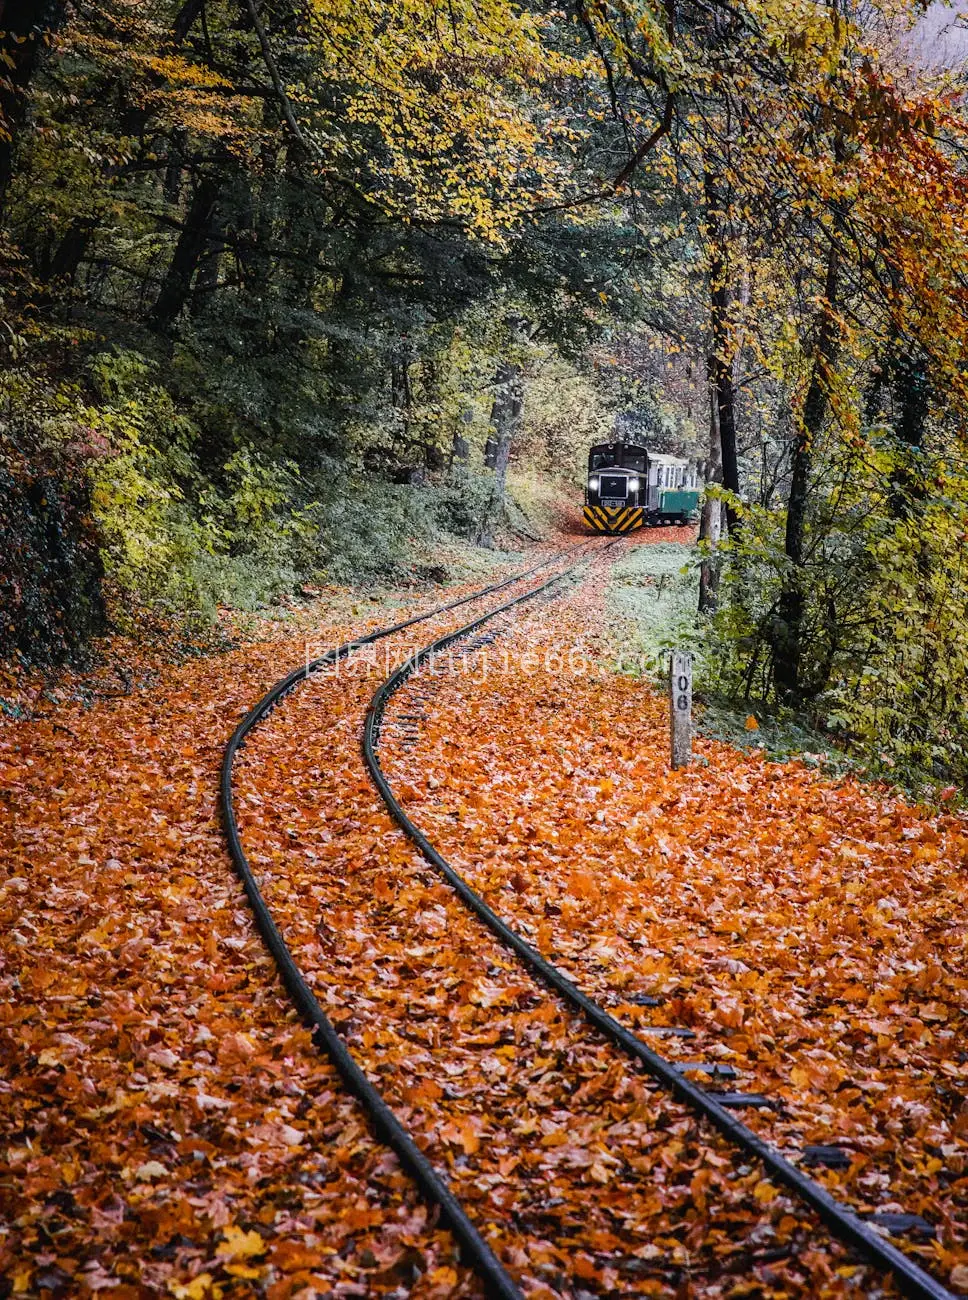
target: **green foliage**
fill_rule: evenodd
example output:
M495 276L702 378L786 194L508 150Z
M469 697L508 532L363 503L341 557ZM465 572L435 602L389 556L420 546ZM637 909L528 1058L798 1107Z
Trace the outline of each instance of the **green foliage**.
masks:
M145 603L171 613L264 605L310 580L371 581L415 571L443 539L491 535L484 516L502 514L492 476L480 473L502 365L518 366L527 392L515 456L551 474L578 472L585 445L611 428L615 404L587 347L620 328L634 331L664 255L620 201L599 209L556 201L583 193L614 166L615 124L575 109L574 94L598 109L602 89L567 13L537 14L500 3L457 7L442 24L436 7L276 6L121 4L60 10L58 32L31 79L13 181L0 195L0 297L10 322L1 337L11 386L49 388L49 410L22 409L44 446L89 444L83 463L112 611L120 622ZM534 528L511 500L504 537ZM678 223L681 206L665 198L666 220Z
M964 551L968 530L968 482L962 474L941 473L935 476L930 495L910 503L911 515L895 520L872 519L864 551L865 596L862 619L865 635L837 685L826 694L828 726L899 774L926 772L934 781L968 784L968 699L964 690L968 674L968 568Z
M489 487L488 477L461 469L440 484L421 489L391 483L330 458L303 474L294 463L262 458L249 446L240 447L210 473L201 463L205 432L176 408L170 393L158 384L145 360L125 353L98 356L92 368L102 403L82 410L84 421L107 441L112 451L94 467L94 509L101 528L110 576L119 589L149 601L210 611L221 604L252 610L291 591L303 581L364 582L405 574L442 536L474 536Z
M80 407L76 417L107 444L108 452L92 463L93 511L101 533L107 577L116 590L144 602L210 612L221 602L246 608L272 598L298 581L293 554L312 530L298 507L298 477L292 465L265 462L246 447L234 453L210 477L198 462L204 432L181 410L146 359L126 351L97 355L90 370L98 403Z
M583 487L587 463L587 449L592 443L607 439L614 419L614 408L592 376L551 352L536 362L528 386L522 433L518 445L518 456L533 468L552 475L565 476Z
M804 599L802 679L811 685L804 704L804 722L863 757L872 769L918 789L926 783L968 782L968 704L963 687L968 667L964 629L968 622L968 571L964 543L968 532L968 476L941 455L917 454L916 473L912 473L911 451L877 430L867 444L836 448L836 474L823 475L811 498L807 534L807 562L793 575L784 550L785 510L748 507L739 537L720 553L725 565L720 607L710 626L710 652L706 659L709 688L718 695L775 710L772 664L782 627L778 628L780 599L784 586L795 579Z
M432 512L435 524L442 532L469 540L476 540L489 503L492 487L492 475L460 466L454 466L445 484L433 490Z

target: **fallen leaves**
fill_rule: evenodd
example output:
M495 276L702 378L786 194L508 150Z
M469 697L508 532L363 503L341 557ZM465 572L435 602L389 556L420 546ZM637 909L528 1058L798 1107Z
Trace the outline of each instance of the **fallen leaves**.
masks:
M266 1251L266 1245L262 1236L256 1231L245 1231L231 1224L224 1229L223 1239L216 1248L216 1255L232 1261L245 1260L264 1255Z
M380 675L371 673L295 692L251 739L240 761L238 780L243 838L270 900L314 987L362 1063L453 1185L478 1222L486 1223L503 1257L531 1295L560 1295L571 1287L578 1252L586 1257L599 1286L619 1292L670 1294L688 1277L694 1295L721 1296L731 1268L759 1271L763 1243L781 1237L799 1250L817 1228L782 1196L765 1206L753 1195L756 1173L736 1170L728 1147L700 1132L688 1111L653 1092L628 1062L589 1034L584 1023L534 983L420 860L393 825L360 769L358 727ZM527 933L546 923L539 885L527 867L526 850L554 852L569 893L552 904L562 923L593 908L604 927L588 945L588 953L607 971L616 959L606 927L610 900L598 869L585 869L567 844L546 842L526 769L514 759L507 789L494 781L466 782L459 748L468 726L487 745L472 716L450 724L445 761L427 773L413 756L434 719L437 690L450 678L436 670L432 682L415 681L397 700L403 725L388 717L385 743L403 746L396 783L434 803L458 837L498 824L501 852L516 856L519 878L508 883L528 904ZM806 1273L794 1258L771 1266L791 1294L815 1294L818 1273L829 1274L841 1251L823 1235L824 1249ZM598 774L587 795L605 810L616 789L607 774ZM707 1168L702 1215L690 1195L691 1178L698 1168ZM647 1262L630 1252L642 1239L661 1242L657 1258ZM509 677L493 699L499 709L519 687ZM573 828L573 846L587 833L581 823Z
M629 1000L638 990L657 998L652 1024L693 1028L697 1042L661 1039L666 1054L712 1057L719 1051L740 1071L744 1089L768 1094L782 1110L743 1114L747 1123L795 1154L806 1142L839 1142L854 1155L848 1172L817 1172L840 1195L868 1213L893 1198L938 1226L935 1245L906 1244L942 1272L968 1260L964 1153L968 1150L968 926L968 823L953 814L931 817L882 792L849 780L830 782L796 763L778 764L700 738L695 745L703 763L679 774L667 770L667 704L635 681L593 673L561 681L552 673L515 674L514 657L524 643L539 661L549 642L564 656L589 626L587 611L552 609L546 625L504 639L512 667L490 660L487 692L477 689L474 669L437 682L418 739L404 747L387 731L385 767L393 783L404 765L421 794L406 801L408 814L497 911L527 933L583 987L639 1026L646 1018ZM472 789L488 815L454 819ZM551 693L559 700L556 710L537 707Z
M219 739L298 650L280 642L168 672L158 692L70 715L71 745L44 721L0 730L0 763L21 815L2 831L5 1000L0 1005L4 1065L0 1207L12 1230L0 1240L0 1268L21 1295L81 1286L122 1300L148 1293L201 1300L234 1294L471 1295L477 1285L292 1017L252 927L223 851L214 806ZM954 1201L968 1122L959 1108L965 1077L951 1038L962 1025L952 991L964 932L948 924L952 849L968 837L955 819L933 825L872 795L845 794L796 769L776 780L763 761L710 748L709 777L664 772L661 703L600 668L567 689L542 668L496 675L484 693L468 681L437 677L409 739L387 732L388 758L434 837L518 925L630 1018L695 1026L705 1054L721 1051L787 1100L801 1132L835 1131L856 1153L849 1176L865 1197L932 1182L922 1206L942 1223L937 1259L947 1273L962 1266ZM870 1281L805 1213L640 1076L527 977L415 855L383 811L358 758L359 723L380 671L376 664L353 677L319 676L288 698L245 748L238 783L243 839L297 958L358 1057L449 1178L532 1298L563 1295L579 1280L587 1292L646 1295L856 1294ZM554 636L599 636L601 612L584 590L546 610ZM878 1096L866 1087L941 1058L948 1070ZM913 1147L901 1176L883 1160L886 1143ZM895 1127L871 1143L868 1121L883 1105Z
M302 661L302 640L288 636L176 667L155 664L158 687L88 708L65 704L55 721L44 719L0 724L0 782L10 815L0 820L0 1195L0 1274L16 1296L61 1298L97 1293L124 1300L155 1294L205 1300L257 1291L275 1300L312 1289L336 1296L410 1289L415 1296L440 1293L426 1279L438 1267L455 1270L454 1295L477 1294L476 1282L393 1163L297 1022L257 938L225 852L215 804L221 747L239 717L279 674L279 665ZM327 640L344 639L359 622L327 629Z

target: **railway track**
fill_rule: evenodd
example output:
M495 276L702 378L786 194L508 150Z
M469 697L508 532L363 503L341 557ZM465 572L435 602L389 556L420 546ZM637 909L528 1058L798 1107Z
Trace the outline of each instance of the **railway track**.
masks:
M660 1055L579 988L561 969L542 956L522 934L507 924L458 871L454 869L409 816L381 767L378 749L381 723L389 700L436 655L451 646L474 635L494 618L497 611L484 615L426 645L392 673L373 696L364 727L363 752L368 767L391 815L426 859L456 893L463 903L537 978L579 1011L595 1029L640 1065L659 1084L709 1122L744 1155L757 1159L770 1177L815 1211L834 1234L857 1250L877 1268L892 1275L903 1294L923 1300L952 1300L953 1294L911 1259L739 1120L725 1102L686 1077L681 1065ZM756 1103L760 1098L733 1094L733 1104Z
M249 735L302 683L361 649L470 604L491 598L511 587L523 584L547 567L597 548L579 544L507 579L403 621L358 637L293 670L277 682L241 721L224 749L220 784L220 808L230 854L241 881L260 934L278 968L283 983L297 1011L312 1030L314 1044L330 1059L350 1093L362 1104L378 1137L393 1151L462 1246L489 1295L507 1300L521 1300L521 1293L451 1191L361 1069L317 999L277 925L243 847L236 814L233 781L235 762ZM491 618L542 596L573 573L577 563L567 563L558 572L500 604L485 617Z
M288 693L319 668L335 663L359 648L472 603L489 600L559 560L559 571L433 639L399 666L376 691L365 720L363 743L365 760L390 814L459 898L535 978L580 1013L592 1027L674 1097L714 1126L743 1156L757 1159L770 1177L808 1205L832 1231L878 1269L890 1274L904 1295L950 1300L950 1292L746 1127L724 1103L684 1076L674 1062L664 1059L584 993L563 972L542 957L521 934L510 928L448 863L409 817L383 772L379 758L380 727L388 701L436 658L452 646L481 644L520 606L552 596L576 569L569 557L551 557L531 570L445 606L346 644L283 679L241 723L226 751L222 782L222 807L232 855L262 932L295 1005L313 1029L315 1042L330 1057L347 1086L369 1112L375 1131L396 1153L430 1202L436 1204L488 1291L495 1296L521 1296L518 1289L449 1188L367 1078L324 1013L295 962L265 902L242 846L233 805L232 776L235 756L249 734ZM432 703L432 687L422 696L425 709Z

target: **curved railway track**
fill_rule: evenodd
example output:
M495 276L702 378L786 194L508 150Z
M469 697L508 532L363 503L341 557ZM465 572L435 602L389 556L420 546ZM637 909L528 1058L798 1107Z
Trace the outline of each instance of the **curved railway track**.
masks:
M367 645L470 604L487 600L558 562L565 566L545 579L432 640L400 665L382 684L372 698L363 729L363 756L385 805L398 825L465 905L527 969L529 974L575 1009L606 1040L628 1056L658 1084L722 1134L744 1157L757 1159L767 1174L813 1210L832 1232L877 1269L891 1275L902 1294L927 1300L953 1300L952 1293L735 1117L712 1095L686 1077L675 1064L652 1050L500 918L448 862L408 816L381 767L379 753L380 730L387 704L419 671L449 647L468 640L523 604L552 596L577 569L577 562L564 563L583 547L551 556L527 571L395 625L372 632L335 649L283 678L240 723L226 750L222 769L221 804L230 850L260 930L296 1008L312 1028L315 1043L330 1058L347 1087L366 1109L378 1137L393 1149L428 1201L436 1205L490 1296L521 1297L521 1293L448 1186L372 1084L324 1012L292 956L266 903L243 848L235 813L232 784L234 759L248 736L302 680Z
M360 1102L369 1117L376 1135L392 1149L428 1201L439 1208L443 1222L450 1228L489 1294L507 1300L523 1300L521 1293L451 1191L362 1070L319 1003L292 954L266 902L243 847L235 809L233 778L235 759L249 736L299 684L362 648L467 605L495 595L530 578L552 564L590 549L581 543L507 579L393 625L376 630L344 644L294 670L278 681L241 721L224 749L220 784L220 808L231 858L244 888L258 930L276 964L283 983L296 1009L312 1030L314 1044L330 1059L350 1093ZM573 573L576 565L571 563L551 577L491 610L488 618L538 598Z
M501 612L494 610L428 644L395 670L373 696L364 727L363 756L390 814L429 863L438 871L467 907L535 976L574 1007L605 1037L644 1068L654 1080L712 1124L736 1148L759 1161L768 1174L816 1212L833 1233L860 1252L872 1265L893 1276L903 1294L923 1300L951 1300L954 1294L893 1245L734 1116L712 1095L684 1076L680 1067L657 1053L584 992L558 967L542 956L523 936L507 924L450 864L409 817L382 769L378 753L380 726L388 701L421 667L451 645L471 636Z

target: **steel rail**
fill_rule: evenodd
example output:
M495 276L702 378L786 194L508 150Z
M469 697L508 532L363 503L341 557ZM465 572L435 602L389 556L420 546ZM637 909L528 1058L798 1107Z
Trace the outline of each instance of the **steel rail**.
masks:
M500 1300L525 1300L521 1293L448 1186L367 1077L324 1012L287 945L264 898L241 841L233 797L233 773L235 758L249 735L298 684L320 668L334 664L360 648L469 603L492 595L585 548L583 542L507 579L389 627L382 628L337 647L292 671L273 686L239 723L224 750L220 776L219 803L230 856L242 884L260 936L273 959L291 1001L312 1030L313 1043L329 1058L350 1093L360 1102L369 1115L375 1135L393 1150L428 1202L438 1205L442 1220L462 1247L488 1295ZM515 605L534 598L573 571L573 565L510 602Z
M425 663L442 650L469 635L517 602L512 601L433 641L397 668L375 692L367 712L362 739L363 755L375 783L392 817L467 906L526 967L586 1017L607 1039L644 1067L653 1078L715 1126L729 1142L759 1160L772 1177L813 1209L832 1232L858 1250L871 1264L893 1276L902 1294L917 1300L958 1300L957 1296L815 1182L735 1117L712 1096L679 1072L673 1063L652 1050L509 926L450 864L408 816L381 767L377 750L384 709L394 693Z

